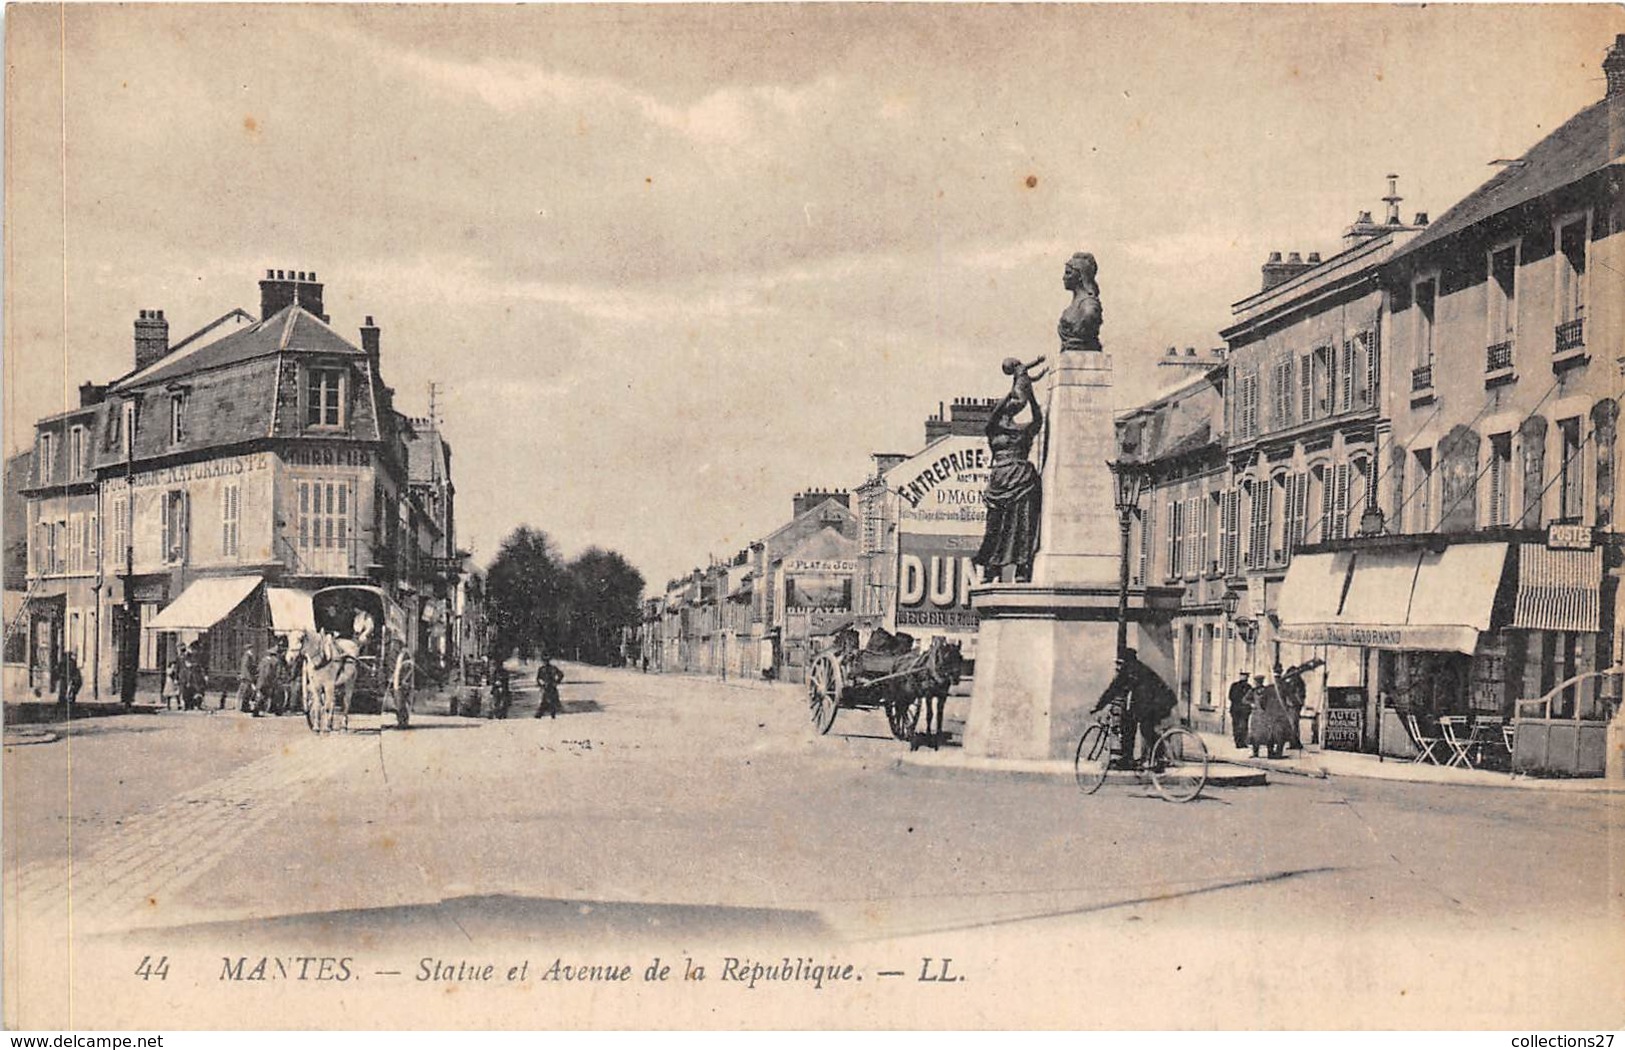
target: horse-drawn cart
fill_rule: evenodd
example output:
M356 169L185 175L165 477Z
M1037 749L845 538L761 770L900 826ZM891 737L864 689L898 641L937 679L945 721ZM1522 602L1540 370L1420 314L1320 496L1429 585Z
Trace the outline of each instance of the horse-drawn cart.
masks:
M913 638L906 634L893 635L881 629L874 630L867 645L859 646L857 630L848 627L835 634L833 644L815 655L808 669L808 699L811 721L820 734L828 733L840 708L885 711L890 731L896 739L918 745L917 724L923 706L930 727L933 713L925 702L936 699L934 732L940 735L942 710L948 692L963 676L963 663L959 644L935 635L925 650L916 649Z
M340 705L347 725L349 711L383 713L393 710L399 727L407 727L410 718L416 673L413 657L413 623L399 604L377 586L341 585L319 589L311 599L317 630L311 652L306 655L307 692L313 679L326 687L330 702ZM307 721L319 731L319 708L306 700Z

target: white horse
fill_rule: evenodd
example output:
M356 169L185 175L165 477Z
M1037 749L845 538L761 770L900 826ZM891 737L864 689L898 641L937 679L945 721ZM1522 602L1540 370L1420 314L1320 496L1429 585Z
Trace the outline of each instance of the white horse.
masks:
M336 712L342 711L342 729L347 732L349 728L349 708L358 666L358 649L353 642L341 640L326 632L310 632L306 631L301 649L304 655L304 690L311 727L318 733L333 731Z

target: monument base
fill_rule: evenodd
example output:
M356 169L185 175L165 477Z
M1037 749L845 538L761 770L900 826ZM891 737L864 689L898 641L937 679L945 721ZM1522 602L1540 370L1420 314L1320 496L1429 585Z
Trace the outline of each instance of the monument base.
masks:
M1116 583L1044 587L1024 584L993 584L974 589L972 595L980 620L971 707L964 735L965 754L986 758L1035 760L1069 758L1083 729L1094 717L1090 712L1115 674L1118 595ZM1174 683L1173 642L1170 620L1181 594L1178 588L1151 588L1130 593L1128 645L1138 650L1139 659L1170 684Z

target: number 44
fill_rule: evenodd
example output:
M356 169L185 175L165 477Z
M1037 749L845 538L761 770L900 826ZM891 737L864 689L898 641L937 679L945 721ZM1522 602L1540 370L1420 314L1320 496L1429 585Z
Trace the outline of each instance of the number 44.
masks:
M155 978L166 981L168 973L168 961L167 956L160 956L155 962L151 956L144 956L140 963L135 970L135 975L144 980Z

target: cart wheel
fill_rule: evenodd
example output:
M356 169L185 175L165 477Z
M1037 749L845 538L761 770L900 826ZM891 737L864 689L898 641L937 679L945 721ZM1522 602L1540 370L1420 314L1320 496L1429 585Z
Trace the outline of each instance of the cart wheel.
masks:
M392 682L391 690L394 694L394 701L398 728L404 729L408 727L410 719L415 681L415 664L403 654L398 659Z
M1187 802L1197 798L1205 785L1208 769L1208 755L1205 745L1197 734L1182 727L1174 727L1160 735L1152 748L1150 769L1154 787L1163 798L1172 802Z
M900 741L908 742L912 740L920 709L921 700L918 696L907 699L888 699L885 704L889 728L894 738Z
M841 667L831 655L821 654L814 661L808 676L808 699L810 716L814 726L820 734L828 734L835 718L843 686Z
M1106 780L1111 758L1110 736L1105 726L1097 723L1089 725L1084 731L1077 746L1074 768L1076 782L1080 790L1087 794L1092 794L1100 788Z

